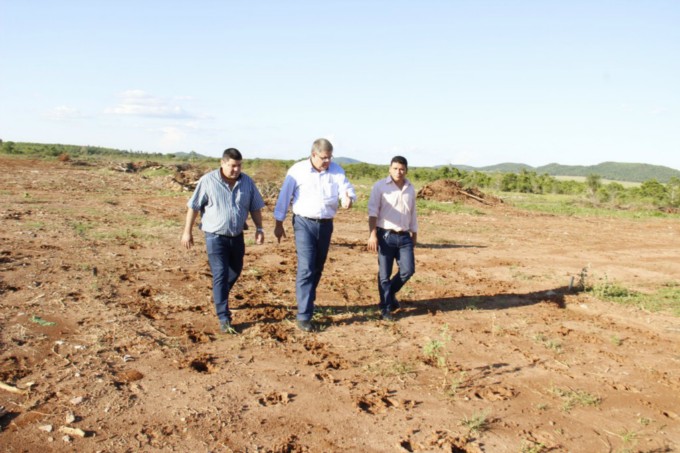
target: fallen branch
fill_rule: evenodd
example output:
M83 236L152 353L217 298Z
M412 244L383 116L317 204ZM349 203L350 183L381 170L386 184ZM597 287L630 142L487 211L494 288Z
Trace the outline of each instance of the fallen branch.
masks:
M0 389L13 393L18 394L24 394L28 393L28 391L23 389L20 389L11 385L4 383L5 382L0 382Z
M481 198L471 194L463 190L459 193L461 193L464 195L480 202L487 205L490 205L490 203L485 200Z

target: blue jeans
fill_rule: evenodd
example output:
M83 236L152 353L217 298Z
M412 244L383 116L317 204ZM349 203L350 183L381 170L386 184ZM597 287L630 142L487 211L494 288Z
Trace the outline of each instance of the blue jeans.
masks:
M228 297L231 289L239 277L243 268L243 263L245 252L245 246L243 234L235 237L231 237L205 232L207 253L212 274L213 292L213 297L216 313L221 323L231 320L231 314L228 304Z
M414 247L412 237L408 234L401 235L392 233L379 227L378 232L378 261L379 265L378 284L380 298L379 307L382 312L391 311L397 308L396 294L402 288L415 272ZM398 265L398 272L391 278L395 259Z
M298 308L297 320L310 321L314 312L314 304L316 297L316 289L319 283L328 253L333 229L333 221L322 223L294 215L293 220L297 257L296 297Z

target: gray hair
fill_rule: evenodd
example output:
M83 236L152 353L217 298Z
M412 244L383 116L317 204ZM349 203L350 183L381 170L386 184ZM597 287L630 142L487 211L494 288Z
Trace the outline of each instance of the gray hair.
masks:
M333 149L333 147L331 143L327 139L321 138L316 140L315 140L312 147L312 152L320 153L321 152L325 152L332 153Z

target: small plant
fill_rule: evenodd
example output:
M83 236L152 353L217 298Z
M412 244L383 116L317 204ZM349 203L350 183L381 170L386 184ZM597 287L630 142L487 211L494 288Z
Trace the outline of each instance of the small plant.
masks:
M651 424L652 420L648 418L644 417L640 417L638 420L638 424L639 423L643 426L647 426Z
M533 340L541 344L545 347L554 351L558 353L562 353L562 346L559 341L550 339L541 333L538 333L533 336Z
M443 342L447 342L451 341L452 337L450 332L449 331L449 326L450 325L446 324L441 328L440 333L440 338L441 338Z
M598 406L601 402L601 398L584 391L579 390L563 389L553 387L550 392L563 399L564 402L563 409L567 413L577 406Z
M444 342L437 340L430 340L423 348L423 353L429 363L436 363L440 367L444 367L446 360L442 353L442 349L444 348Z
M624 299L634 295L635 293L630 291L624 287L615 284L608 281L606 274L603 282L594 286L591 291L596 297L607 300L616 299Z
M588 279L589 265L585 266L585 268L584 266L579 274L579 280L576 287L581 290L584 291L588 288Z
M546 451L546 447L543 443L531 441L524 440L521 445L520 450L521 453L541 453Z
M626 430L622 432L620 436L623 443L627 445L634 445L637 441L637 439L638 433L634 431Z
M619 337L616 335L612 335L610 339L613 345L617 346L621 346L623 342L623 340Z
M84 237L87 232L93 228L93 225L88 223L82 222L73 222L72 226L77 234L82 237Z
M444 353L445 344L451 341L451 335L449 332L449 327L447 323L440 329L440 340L435 339L431 340L423 346L423 354L425 357L425 362L429 364L435 364L441 368L445 368L447 360Z
M562 353L562 346L560 342L556 340L550 340L543 344L548 348L558 353Z
M461 371L461 372L450 380L447 388L445 393L451 398L455 397L458 391L467 378L467 374L465 371Z
M487 418L489 416L485 411L480 413L474 413L469 419L466 415L463 420L461 420L460 424L468 429L470 433L479 434L489 429L489 422Z

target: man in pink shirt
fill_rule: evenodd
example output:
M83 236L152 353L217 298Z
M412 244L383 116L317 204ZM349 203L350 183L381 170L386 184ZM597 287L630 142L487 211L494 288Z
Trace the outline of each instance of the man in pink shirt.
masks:
M391 159L388 177L375 183L372 189L368 204L369 226L370 233L367 246L370 251L378 251L379 272L378 277L378 286L380 297L379 306L383 320L394 321L393 312L399 308L399 304L395 296L415 272L414 246L416 245L418 227L416 211L416 191L406 176L409 167L406 158L397 155ZM399 271L392 277L393 266L396 259Z

